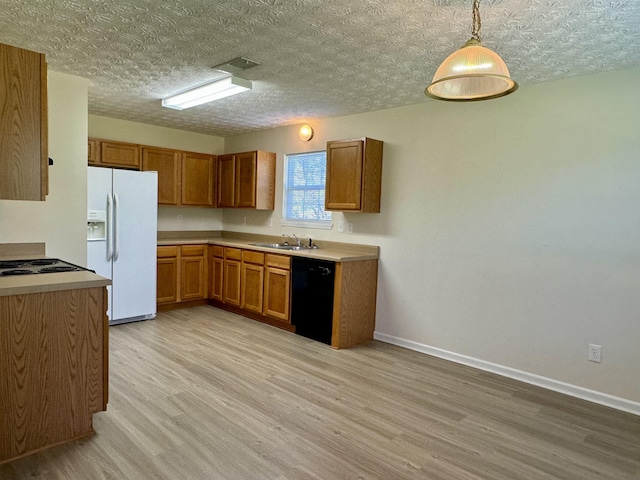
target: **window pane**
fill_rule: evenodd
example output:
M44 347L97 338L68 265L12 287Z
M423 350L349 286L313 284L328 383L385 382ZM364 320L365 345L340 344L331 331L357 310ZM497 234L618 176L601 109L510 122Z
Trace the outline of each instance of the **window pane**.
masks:
M286 169L284 185L284 204L285 220L296 221L331 221L331 212L324 212L324 206L326 163L326 151L317 152L293 155L288 155Z

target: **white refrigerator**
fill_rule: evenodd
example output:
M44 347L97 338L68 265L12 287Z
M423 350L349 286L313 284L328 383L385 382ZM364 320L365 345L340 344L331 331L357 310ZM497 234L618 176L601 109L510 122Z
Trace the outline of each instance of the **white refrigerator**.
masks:
M155 318L156 314L156 257L157 235L157 172L146 172L94 167L88 167L87 266L98 274L113 280L109 290L108 312L110 325Z

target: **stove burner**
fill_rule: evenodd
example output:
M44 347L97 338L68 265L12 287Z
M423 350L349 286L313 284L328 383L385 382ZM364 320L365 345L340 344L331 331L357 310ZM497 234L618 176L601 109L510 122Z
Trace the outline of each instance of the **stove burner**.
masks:
M35 260L29 261L29 264L35 266L41 266L52 265L59 262L61 260L55 259L39 259Z
M38 270L39 273L50 273L67 272L75 271L79 270L75 267L68 265L64 265L60 266L46 267Z
M22 266L27 262L23 260L8 260L6 261L0 261L0 269L8 268L13 269L18 268Z
M13 270L7 270L0 272L1 275L24 275L36 273L31 270L25 269L15 269Z

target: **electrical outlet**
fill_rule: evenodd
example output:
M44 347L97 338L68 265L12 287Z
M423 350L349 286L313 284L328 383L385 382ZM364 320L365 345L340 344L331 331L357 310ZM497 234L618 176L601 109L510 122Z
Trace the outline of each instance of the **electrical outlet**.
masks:
M180 223L183 221L183 216L181 215L177 215L177 222Z
M588 360L594 362L600 363L601 361L601 345L591 344L589 344L588 351Z
M347 223L347 233L349 234L353 233L353 223Z
M270 218L268 220L268 227L271 228L273 227L273 220L274 219Z
M246 225L246 216L243 216L242 219L242 225Z
M338 232L343 232L344 230L344 222L342 221L338 221Z

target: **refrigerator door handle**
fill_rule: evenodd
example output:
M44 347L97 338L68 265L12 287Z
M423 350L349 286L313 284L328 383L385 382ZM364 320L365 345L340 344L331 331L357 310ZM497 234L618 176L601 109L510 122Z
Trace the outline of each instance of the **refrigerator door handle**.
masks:
M112 233L113 213L113 208L112 195L107 193L107 222L106 241L107 247L106 251L107 257L107 261L111 261L113 257Z
M119 210L120 206L119 198L118 194L113 194L114 202L113 215L114 219L113 224L113 260L117 262L119 255Z

